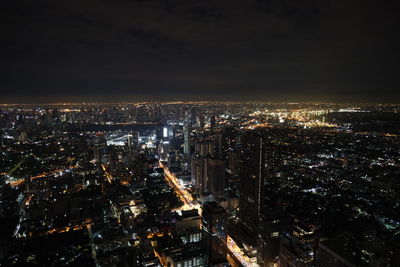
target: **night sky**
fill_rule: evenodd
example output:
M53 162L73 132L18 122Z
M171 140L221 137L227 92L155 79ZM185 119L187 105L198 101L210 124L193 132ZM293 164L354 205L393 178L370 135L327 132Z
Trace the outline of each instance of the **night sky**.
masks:
M316 98L361 99L399 101L399 58L400 43L397 39L400 31L397 1L373 0L148 0L23 0L1 1L0 14L0 102L104 101L207 100L254 100L267 101L275 99L287 100Z

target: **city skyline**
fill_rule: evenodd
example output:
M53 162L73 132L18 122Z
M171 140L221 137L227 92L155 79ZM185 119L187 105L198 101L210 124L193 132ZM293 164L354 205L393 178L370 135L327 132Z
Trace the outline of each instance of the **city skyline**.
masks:
M0 267L48 266L107 267L399 267L400 263L400 78L398 74L400 55L398 0L68 0L11 0L0 5Z

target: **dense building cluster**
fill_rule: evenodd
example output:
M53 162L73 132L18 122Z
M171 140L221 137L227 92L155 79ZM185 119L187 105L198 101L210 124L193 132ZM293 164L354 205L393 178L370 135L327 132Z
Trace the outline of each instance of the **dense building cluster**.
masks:
M0 266L168 266L183 267L206 266L400 266L400 105L305 103L201 103L72 104L32 105L0 105L0 224Z

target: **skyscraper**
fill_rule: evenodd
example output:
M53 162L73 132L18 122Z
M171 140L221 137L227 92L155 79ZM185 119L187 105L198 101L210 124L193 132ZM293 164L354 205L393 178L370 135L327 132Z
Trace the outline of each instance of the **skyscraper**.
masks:
M214 194L217 193L223 192L225 188L225 164L224 160L212 157L208 157L207 160L207 179L208 191Z
M225 209L216 202L209 202L203 205L202 220L202 225L204 242L206 253L206 261L205 259L206 266L223 266L227 262L226 231L226 213Z
M131 160L134 156L136 155L134 155L137 148L138 142L138 134L137 132L133 132L129 134L128 135L127 141L128 151L128 156Z
M261 206L261 193L262 189L261 187L264 174L264 169L263 136L253 133L245 133L241 136L240 143L240 152L239 167L240 187L239 214L239 220L251 234L255 236L258 231L257 227Z
M212 114L210 118L210 130L212 133L215 129L215 125L216 119L214 114Z
M207 170L207 158L202 156L198 154L194 154L192 157L191 162L191 173L192 185L194 186L195 190L201 193L206 192L207 192L207 182L206 178Z
M184 143L184 154L187 161L191 160L190 159L191 153L191 149L190 136L192 129L192 123L191 119L188 114L187 112L183 127Z
M107 162L107 141L104 135L100 133L97 133L95 138L94 145L94 159L95 159L97 163L102 164Z

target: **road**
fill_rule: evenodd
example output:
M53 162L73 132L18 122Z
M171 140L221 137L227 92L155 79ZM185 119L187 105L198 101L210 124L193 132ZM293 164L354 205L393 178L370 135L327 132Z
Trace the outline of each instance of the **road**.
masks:
M176 176L172 173L170 171L167 166L165 166L161 161L159 164L161 168L163 168L165 176L165 178L169 184L177 194L178 195L180 199L184 204L183 206L177 209L177 211L196 209L197 209L200 215L201 215L202 211L201 206L196 200L194 200L192 196L187 190L179 181Z
M106 177L108 182L111 183L112 183L112 180L114 180L113 177L109 171L107 171L107 167L103 164L101 164L101 166L105 174L105 178Z
M68 168L62 169L58 169L54 171L46 173L42 173L42 174L35 176L29 178L32 180L42 178L57 174L61 172L64 172L69 171L78 167L79 166L78 163L77 164L73 166L69 166ZM24 182L25 184L25 178L17 180L10 182L10 186L15 187L22 185Z
M228 235L226 244L229 251L243 266L248 267L258 267L259 265L255 262L249 259L241 250L237 245L235 241Z

